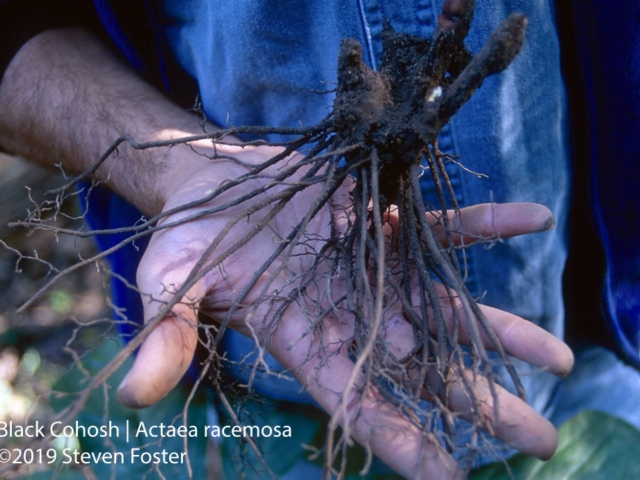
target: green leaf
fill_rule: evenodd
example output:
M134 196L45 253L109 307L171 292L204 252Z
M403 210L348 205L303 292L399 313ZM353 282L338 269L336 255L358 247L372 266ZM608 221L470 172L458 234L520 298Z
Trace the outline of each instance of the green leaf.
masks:
M74 301L72 296L66 292L61 290L54 290L49 296L48 301L49 305L54 311L56 313L60 315L65 315L70 312L73 306Z
M575 480L637 478L640 467L640 459L637 448L640 444L640 431L633 426L615 417L595 411L584 411L565 423L559 431L559 445L554 457L546 462L521 454L514 455L505 463L494 463L472 472L470 480L505 480L514 478L518 480L534 479L539 480L554 479Z
M264 454L264 459L274 473L278 476L285 474L297 462L309 456L310 452L303 447L311 443L318 430L325 425L327 418L325 413L312 406L285 402L273 402L267 399L255 400L246 399L240 404L235 403L234 408L242 426L256 425L262 431L263 427L280 427L283 432L285 427L290 427L292 436L265 436L252 438ZM266 472L250 447L240 438L222 438L221 447L223 458L225 478L230 479L238 478L251 479L271 478ZM222 424L234 425L233 421L225 415Z

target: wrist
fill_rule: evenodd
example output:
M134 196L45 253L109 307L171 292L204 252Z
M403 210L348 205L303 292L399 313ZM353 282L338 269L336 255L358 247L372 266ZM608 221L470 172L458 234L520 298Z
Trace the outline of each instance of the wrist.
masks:
M135 206L147 216L152 217L161 212L171 195L190 173L206 167L209 159L195 153L188 144L180 143L170 146L160 146L141 149L135 148L125 141L117 149L95 172L95 177ZM134 133L130 130L124 130L114 135L112 142L115 142L117 137L127 134L137 144L165 143L166 141L195 136L197 132L166 128L155 131L151 130Z
M157 213L195 201L202 199L223 183L237 178L250 171L250 165L254 165L273 157L281 149L265 146L243 146L236 137L225 137L224 143L217 143L210 139L205 139L177 144L168 148L153 149L158 155L162 155L162 166L157 179L156 202L153 213ZM177 130L160 132L159 140L178 140L199 135L196 133Z
M128 134L138 143L203 132L195 117L172 103L141 79L88 32L78 28L44 31L29 40L10 62L0 85L0 142L6 150L49 167L58 166L70 175L76 175L88 170L121 135ZM172 149L136 150L124 143L94 172L94 177L111 188L148 215L160 212L165 199L160 188L172 167Z

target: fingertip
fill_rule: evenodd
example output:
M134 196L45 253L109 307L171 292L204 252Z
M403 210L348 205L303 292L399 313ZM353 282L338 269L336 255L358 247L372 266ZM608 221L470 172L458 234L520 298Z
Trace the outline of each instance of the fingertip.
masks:
M164 397L175 385L173 382L166 383L162 377L157 377L154 372L141 366L137 359L133 367L123 380L117 390L117 399L125 407L138 409L148 407L156 403Z
M549 208L540 204L530 203L532 204L528 204L528 213L530 216L531 228L532 232L541 232L553 229L555 225L555 219L553 214Z
M551 336L545 333L546 340L542 340L538 342L538 346L537 357L531 356L533 365L550 372L562 378L567 377L572 371L574 363L574 356L570 347L560 339Z
M527 212L530 216L530 220L532 228L532 232L540 232L552 230L555 226L555 217L549 208L540 204L530 203L532 204L526 204L528 207Z
M117 392L118 401L125 406L132 408L142 408L147 407L159 401L179 383L192 361L197 341L197 336L195 328L187 322L179 320L174 317L167 317L150 333L148 338L143 342L138 353L133 366L121 383Z
M558 434L556 429L550 421L536 413L531 408L527 406L530 410L529 414L523 412L521 422L518 426L519 432L510 439L505 439L510 445L526 455L532 456L544 461L551 459L554 455L558 446Z
M543 231L547 231L551 230L555 228L555 218L551 212L550 211L551 214L549 218L546 221L542 230Z
M548 427L550 431L545 438L540 444L536 450L530 454L544 461L549 461L554 455L557 449L558 445L558 436L557 431L550 422L547 421Z
M151 405L155 402L148 398L141 398L138 391L129 384L127 376L125 378L118 388L117 393L117 398L119 403L127 408L138 409L145 408Z
M546 231L553 229L555 225L555 219L550 209L544 205L528 202L514 202L500 205L501 215L507 229L514 226L522 230L518 233L534 233Z
M575 358L573 352L568 345L564 344L561 352L558 356L559 360L559 364L557 369L555 373L562 378L565 378L572 372L575 361Z

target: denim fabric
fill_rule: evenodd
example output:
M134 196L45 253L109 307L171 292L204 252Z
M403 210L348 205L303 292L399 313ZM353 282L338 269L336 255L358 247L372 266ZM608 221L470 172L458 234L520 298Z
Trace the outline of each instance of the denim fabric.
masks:
M513 11L524 12L529 19L526 42L521 53L505 73L489 78L444 131L439 142L442 150L460 156L460 160L468 169L488 175L488 179L479 178L451 164L449 171L462 206L488 202L534 201L548 206L554 213L557 223L554 231L496 243L492 248L475 247L468 252L469 285L472 292L483 297L483 303L518 314L563 337L563 316L561 279L566 253L565 230L568 206L569 172L566 138L564 89L560 73L559 49L551 1L505 0L479 3L467 43L471 51L477 53L491 32ZM163 2L171 24L165 33L183 68L197 80L207 117L221 125L255 124L288 126L316 124L328 111L333 98L313 91L330 88L336 80L336 62L340 39L348 36L362 42L364 59L374 68L380 59L382 23L387 18L396 30L430 37L442 7L442 0L410 0L392 2L320 0L301 2L293 1ZM530 372L523 378L531 401L539 410L548 404L557 380L542 372ZM295 383L270 382L269 386L256 384L256 388L288 399L301 388ZM228 337L227 348L238 355L250 345L237 335ZM432 198L429 182L424 182L425 198Z
M636 370L629 366L624 364L609 350L596 346L592 346L576 353L576 366L570 376L561 384L555 401L556 405L551 420L557 427L561 425L578 411L585 409L601 411L624 419L640 429L640 409L637 402L640 397L640 376Z
M523 51L505 73L489 78L441 134L440 148L457 156L471 170L489 175L483 180L451 164L447 167L462 206L485 202L533 201L545 204L556 214L556 230L498 243L489 248L473 247L467 254L469 288L487 304L521 315L562 338L564 327L561 280L567 252L566 237L570 173L568 157L565 90L560 75L560 57L552 0L479 0L467 46L476 53L492 30L513 10L527 14L529 26ZM328 112L333 97L314 92L333 88L336 76L336 60L340 38L351 37L362 42L365 61L375 68L380 58L382 20L388 19L396 30L430 37L444 0L401 0L381 2L366 0L294 0L187 1L163 0L160 20L148 41L169 45L184 70L197 81L203 105L209 118L220 125L261 124L289 126L314 124ZM633 139L639 103L636 99L638 71L636 33L637 1L613 7L605 0L570 0L573 15L582 65L595 82L587 85L592 158L597 158L596 175L610 170L607 154L614 143L617 163L612 179L594 179L596 194L592 206L609 265L605 278L608 320L622 350L638 364L637 347L637 261L627 261L638 248L636 217L639 196L633 194L639 169L633 167L639 139ZM565 381L519 364L530 403L558 425L584 407L615 414L640 428L640 415L633 399L640 398L640 375L603 348L589 346L578 352L574 373ZM271 396L310 402L296 381L258 380L256 389ZM225 344L229 356L237 359L253 349L250 341L230 331ZM117 3L125 13L129 6L114 0L94 0L99 11ZM126 52L119 29L104 23L115 42ZM627 115L619 118L614 113L629 97L635 100L622 105ZM427 180L423 185L425 199L434 198ZM127 260L114 261L114 270L120 273ZM600 100L613 92L614 104ZM603 37L611 40L600 48L594 48ZM149 58L162 66L165 56ZM134 207L117 205L118 213ZM607 22L600 21L600 11L607 13ZM109 11L101 12L102 19L111 19ZM620 185L624 186L626 197L618 195ZM589 55L592 50L598 52L594 62ZM631 235L619 234L632 226ZM617 43L631 46L620 51ZM124 307L137 300L127 298ZM116 281L114 289L125 288ZM279 370L272 358L272 370Z
M640 41L640 1L610 2L603 0L571 1L577 49L584 76L584 96L583 115L589 119L588 131L581 132L580 144L584 145L590 162L590 187L589 206L593 214L593 221L607 260L603 289L603 313L618 348L626 360L636 369L640 369L640 195L637 188L640 183L640 135Z

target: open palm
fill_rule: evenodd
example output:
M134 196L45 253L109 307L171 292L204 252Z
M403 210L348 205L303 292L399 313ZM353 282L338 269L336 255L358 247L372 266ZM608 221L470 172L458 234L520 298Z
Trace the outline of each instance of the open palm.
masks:
M178 383L191 363L198 339L197 314L200 310L218 321L223 328L232 328L256 340L258 347L268 351L298 378L309 393L347 432L402 475L414 478L453 478L464 474L452 459L431 437L413 424L366 379L361 363L350 354L356 326L353 315L343 304L348 292L344 269L333 267L326 239L339 237L350 227L351 181L347 178L326 203L315 210L314 204L323 191L323 183L304 182L308 166L299 169L284 181L276 180L279 174L294 163L292 156L231 187L204 203L175 209L210 196L278 151L269 147L230 147L215 152L219 159L203 163L197 171L184 173L163 211L176 211L163 219L161 225L175 225L153 235L138 272L138 286L142 294L147 322L162 314L164 318L142 345L134 366L119 389L120 400L131 406L143 407L158 401ZM526 453L548 459L555 450L557 439L554 427L520 399L499 388L493 394L486 380L453 368L446 392L452 406L463 413L470 405L461 380L471 381L486 417L493 418L495 398L500 407L494 435ZM569 373L573 360L570 350L561 341L527 321L499 310L481 307L508 354L560 375ZM531 204L480 205L462 210L459 220L468 243L477 238L498 236L502 238L539 231L549 224L552 215L545 207ZM368 355L384 354L397 359L409 356L415 347L413 330L400 301L386 307L376 330L385 348L369 349ZM461 306L443 294L443 309L452 324ZM178 292L185 295L167 311L167 305ZM198 146L198 154L215 155L207 146ZM468 333L463 326L459 333L461 342L468 340ZM432 401L434 392L423 391L423 397ZM389 245L394 228L386 227ZM418 296L417 284L411 284L412 295ZM240 203L235 202L244 195L248 197ZM437 216L428 216L435 225ZM195 155L194 149L184 155ZM393 213L387 219L394 223Z

